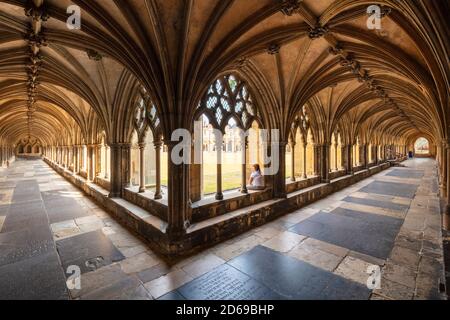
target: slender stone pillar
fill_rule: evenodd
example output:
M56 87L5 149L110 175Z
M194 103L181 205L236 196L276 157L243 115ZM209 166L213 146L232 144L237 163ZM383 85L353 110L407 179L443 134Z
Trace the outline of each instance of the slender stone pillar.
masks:
M303 179L307 179L307 143L304 143L303 146L303 173L302 177Z
M450 163L450 145L446 145L446 153L447 157L446 161L444 165L447 169L446 168L447 176L447 182L447 207L443 216L443 228L448 231L450 231L450 174L447 173L450 172L450 167L449 169Z
M139 150L140 170L140 180L139 193L143 193L146 191L145 182L145 148L146 144L144 143L139 143Z
M95 146L93 145L87 145L87 177L88 181L93 181L95 177L95 149L94 151Z
M374 148L375 152L375 164L378 165L379 163L379 147L377 144Z
M242 138L242 180L241 193L246 194L248 193L247 186L247 154L248 142L248 138L249 137L245 136L243 137Z
M441 189L442 195L443 197L447 197L447 182L448 176L447 178L448 172L448 161L449 159L447 157L447 147L445 141L444 143L443 141L441 151L442 149L442 167L441 165L442 170Z
M221 134L217 131L215 133L216 145L217 165L217 189L215 197L216 200L223 200L222 179L222 158L223 142L223 138Z
M110 149L108 145L105 145L105 156L104 154L105 164L104 163L105 172L104 177L107 181L109 178L109 173L108 175L109 167L109 162L110 162L108 158L108 150Z
M74 170L74 174L79 174L80 170L79 163L79 147L78 145L74 145L73 148L73 156Z
M97 144L95 145L94 145L95 163L95 177L100 177L101 173L102 162L101 161L101 144Z
M69 147L67 146L64 147L65 153L65 168L68 169L69 169L70 162L69 159Z
M294 141L290 141L291 155L291 160L290 158L291 164L291 171L290 176L291 174L290 181L294 182L296 181L295 174L295 148L296 144Z
M155 197L154 195L155 200L158 200L163 198L162 194L161 175L161 154L163 143L159 137L158 139L154 141L155 153L155 160L156 180L156 184Z
M366 144L364 144L362 148L363 152L363 164L365 169L368 169L369 165L368 152L368 145Z
M339 170L338 161L338 147L339 147L337 142L335 142L334 154L335 162L335 171L338 171Z

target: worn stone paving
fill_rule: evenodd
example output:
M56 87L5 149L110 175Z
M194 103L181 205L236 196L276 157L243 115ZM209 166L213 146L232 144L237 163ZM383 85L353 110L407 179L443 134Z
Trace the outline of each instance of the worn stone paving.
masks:
M428 159L417 159L405 162L406 168L392 168L293 213L174 264L170 265L148 248L144 241L118 224L111 216L40 161L20 161L0 172L0 299L239 299L444 299L439 292L439 283L444 280L441 223L435 161ZM66 283L72 266L77 266L81 273L81 289L68 290ZM381 288L372 290L367 287L369 276L368 269L380 268Z

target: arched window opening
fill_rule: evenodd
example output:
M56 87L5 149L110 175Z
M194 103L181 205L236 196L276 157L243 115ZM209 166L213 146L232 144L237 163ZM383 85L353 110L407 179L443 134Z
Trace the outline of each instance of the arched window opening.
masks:
M342 169L342 146L340 134L338 132L334 133L333 133L331 142L330 155L330 171L338 171Z
M167 148L163 145L160 124L160 120L157 114L156 106L152 103L149 95L145 89L141 88L140 93L136 100L136 105L134 121L134 129L131 144L131 153L130 174L132 186L139 186L139 193L151 192L154 199L158 200L163 197L162 186L167 186L168 180L168 164L169 158L167 154Z
M297 128L295 136L296 145L294 151L294 155L295 159L294 164L294 172L295 176L301 178L305 179L306 177L305 166L305 158L306 140L300 129L301 128Z
M207 116L202 115L201 120L203 124L203 129L202 144L203 148L202 157L202 176L201 180L202 192L203 195L210 195L215 193L217 189L216 185L217 181L217 162L216 141L216 137L214 133L214 129L209 120Z
M145 137L145 149L144 154L145 164L144 169L145 167L145 185L146 189L155 190L156 186L156 154L155 141L153 133L151 130L148 130Z
M161 185L166 188L167 188L168 184L168 166L169 156L167 144L162 146L161 155L161 166L160 170L161 180ZM164 141L164 139L161 140Z
M243 130L237 126L237 122L232 116L228 122L227 126L225 128L225 133L223 141L223 162L222 166L223 186L223 191L237 190L241 187L242 179L242 154L243 150L242 141Z
M353 145L353 167L357 167L361 165L360 158L360 150L361 146L360 145L360 141L358 137L356 140L356 144Z
M429 155L430 153L430 146L429 141L425 138L420 138L415 142L414 146L415 150L415 154L420 155Z
M315 145L314 139L310 125L310 118L306 106L303 107L292 125L292 129L290 147L287 151L286 156L286 163L290 162L287 166L287 175L290 176L290 181L296 181L297 178L306 179L316 174L314 161Z
M130 175L131 181L130 181L132 186L139 186L140 184L140 159L139 144L138 137L136 131L134 131L133 134L131 142L131 156Z
M217 200L223 199L223 192L240 188L242 193L247 193L246 181L248 176L248 165L260 163L260 156L254 157L254 150L248 152L248 147L254 147L248 142L260 139L259 132L255 134L251 132L256 123L260 122L259 112L253 102L250 91L245 83L234 75L225 75L215 80L199 103L197 110L197 121L202 121L202 143L203 149L201 175L201 185L202 195L208 195L214 193ZM243 141L246 130L250 131Z
M306 159L307 159L306 164L306 173L307 177L315 176L316 175L315 168L314 149L315 143L313 135L311 129L309 129L308 132L307 138Z
M110 160L111 152L109 147L106 143L105 137L105 133L102 134L102 135L100 147L100 174L103 179L108 180L110 179Z
M87 172L87 147L88 146L84 145L82 147L82 161L83 171L86 172Z

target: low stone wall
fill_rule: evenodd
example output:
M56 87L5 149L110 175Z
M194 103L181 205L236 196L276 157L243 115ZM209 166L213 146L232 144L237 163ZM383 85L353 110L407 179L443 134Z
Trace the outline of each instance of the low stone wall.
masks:
M306 179L301 180L294 182L289 182L286 186L286 191L287 193L291 193L296 191L310 187L319 183L320 183L320 177L315 176L317 177L313 177Z
M94 180L95 183L103 188L107 190L110 190L110 181L102 178L96 177Z
M32 160L37 160L42 159L42 155L36 154L20 154L16 156L17 159Z
M329 178L332 180L342 177L346 175L346 172L343 168L342 170L334 171L329 174Z
M344 188L356 183L382 171L390 167L388 162L372 168L360 171L354 175L342 177L332 181L328 184L321 184L289 194L286 199L274 199L269 205L254 208L250 207L247 211L223 221L210 225L205 225L204 227L194 226L188 232L188 237L178 246L187 252L197 250L231 238L287 214L306 206Z
M269 200L272 196L272 189L267 189L260 192L252 192L248 194L244 194L238 195L234 197L220 201L213 201L209 204L197 205L194 203L192 207L192 217L191 222L194 223L200 222L209 219L240 209L262 202Z
M168 206L135 192L125 189L124 192L123 198L128 201L144 209L153 215L167 222L168 220Z
M270 200L198 223L194 223L186 230L186 234L180 239L169 239L166 233L167 223L156 215L152 215L145 210L123 199L110 199L106 190L92 183L88 183L84 178L74 175L46 159L47 164L73 184L90 196L113 215L119 221L148 240L150 247L168 258L175 258L182 255L187 255L238 235L251 229L262 225L286 214L299 209L342 189L389 168L390 164L386 163L360 171L356 174L342 177L333 180L328 184L320 184L288 194L287 198Z

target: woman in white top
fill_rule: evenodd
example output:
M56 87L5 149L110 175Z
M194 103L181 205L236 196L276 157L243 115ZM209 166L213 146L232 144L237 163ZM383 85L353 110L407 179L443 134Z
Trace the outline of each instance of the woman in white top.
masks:
M261 172L259 164L254 164L253 167L253 171L249 180L249 186L247 186L248 191L249 190L264 190L265 188L264 178Z

